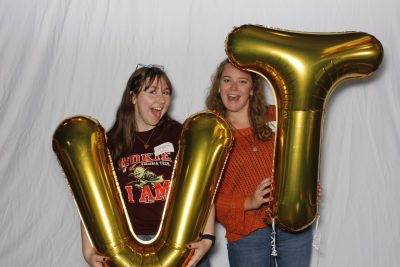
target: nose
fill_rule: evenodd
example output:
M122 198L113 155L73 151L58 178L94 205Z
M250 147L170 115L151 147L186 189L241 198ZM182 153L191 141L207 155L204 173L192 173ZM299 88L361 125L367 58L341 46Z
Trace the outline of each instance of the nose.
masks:
M231 86L231 90L238 90L238 82L234 81L232 81Z
M156 98L158 102L164 104L166 101L166 97L165 95L161 93L162 94L156 94Z

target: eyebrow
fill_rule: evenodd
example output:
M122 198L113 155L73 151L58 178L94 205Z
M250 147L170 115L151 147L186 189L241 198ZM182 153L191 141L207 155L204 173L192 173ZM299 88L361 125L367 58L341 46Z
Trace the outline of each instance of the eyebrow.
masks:
M227 75L223 75L225 76L222 76L222 78L232 78L232 76ZM249 79L251 78L245 77L239 77L239 79L251 80Z
M146 91L150 89L154 89L156 90L160 87L153 85L150 86L146 88L143 89ZM170 87L166 87L164 88L160 88L162 92L163 91L166 90L171 91Z
M157 89L157 87L153 85L151 85L147 87L146 86L145 90L153 89Z

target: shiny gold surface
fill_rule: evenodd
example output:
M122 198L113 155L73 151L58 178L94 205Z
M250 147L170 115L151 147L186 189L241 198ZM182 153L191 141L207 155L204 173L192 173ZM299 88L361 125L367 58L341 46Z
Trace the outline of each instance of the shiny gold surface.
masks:
M210 112L202 112L192 116L185 121L180 139L180 146L173 173L172 184L166 205L160 231L154 242L147 244L137 241L130 232L122 198L118 188L112 162L106 147L104 128L94 119L83 116L77 116L64 120L58 127L53 136L53 148L64 171L82 220L93 244L99 252L103 253L111 258L110 266L181 266L190 256L190 250L185 246L190 242L199 239L205 225L225 163L232 145L233 138L228 124L222 117Z
M365 77L373 73L381 63L383 56L383 48L380 42L370 34L359 32L329 33L310 33L287 31L252 25L244 25L234 29L226 38L226 52L231 62L240 68L260 74L269 81L274 92L277 110L277 124L274 170L275 188L273 205L267 212L268 217L267 222L271 223L273 218L284 229L295 232L303 229L312 224L318 212L317 193L317 187L319 176L319 160L324 108L329 97L339 83L347 79Z

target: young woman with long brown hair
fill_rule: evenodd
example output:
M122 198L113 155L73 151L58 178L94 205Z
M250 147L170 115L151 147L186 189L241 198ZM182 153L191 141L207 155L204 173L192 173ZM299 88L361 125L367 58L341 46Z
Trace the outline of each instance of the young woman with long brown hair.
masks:
M276 239L277 257L272 257L271 234L271 228L264 223L265 211L268 204L272 199L270 195L273 186L272 175L272 167L274 148L274 134L272 130L275 119L275 108L271 106L266 107L263 84L263 78L256 74L244 71L236 67L227 60L223 60L219 65L213 77L211 86L206 101L207 108L216 111L224 116L230 123L234 134L235 142L226 165L216 197L216 219L226 228L226 233L229 261L231 267L270 267L274 263L281 267L305 267L309 265L311 252L312 236L311 227L299 233L290 233L277 228Z
M171 103L172 85L162 66L154 65L138 66L129 79L116 115L115 123L107 133L107 144L113 160L115 170L126 209L129 215L130 222L134 232L140 239L147 241L152 239L158 232L174 166L175 158L178 152L178 144L181 128L181 124L169 117L168 112ZM82 244L84 257L90 266L95 267L106 266L107 257L99 254L91 245L83 224L82 226ZM197 242L193 242L189 244L195 252L187 266L195 266L210 248L212 244L211 239L203 239ZM213 209L203 232L208 238L214 236L214 214ZM200 266L209 266L208 258L204 259Z

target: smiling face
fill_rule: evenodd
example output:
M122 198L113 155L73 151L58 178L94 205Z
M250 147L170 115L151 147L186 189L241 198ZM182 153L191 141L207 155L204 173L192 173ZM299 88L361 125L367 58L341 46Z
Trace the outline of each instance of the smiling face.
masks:
M226 109L228 117L233 113L237 114L248 115L249 107L249 101L250 97L253 93L253 86L252 79L250 74L239 69L228 63L224 67L220 81L219 88L221 99Z
M153 83L147 87L147 83L144 83L137 93L132 96L132 102L134 105L136 126L136 130L140 132L150 130L155 127L167 111L169 107L171 102L170 98L171 90L168 86L167 83L163 77L154 79Z

